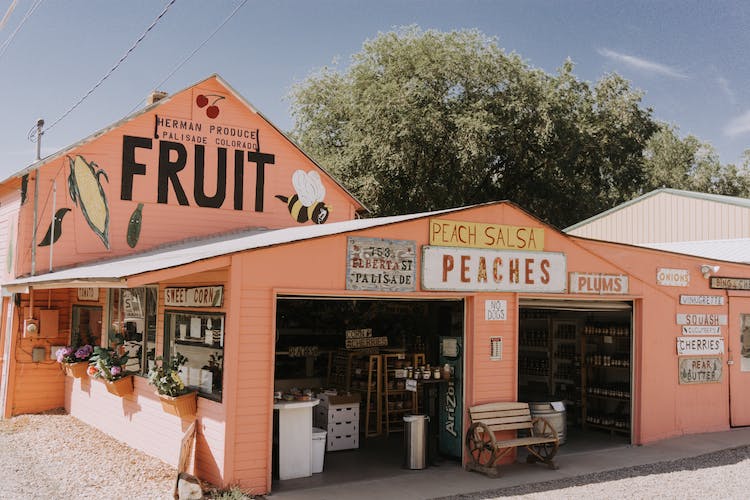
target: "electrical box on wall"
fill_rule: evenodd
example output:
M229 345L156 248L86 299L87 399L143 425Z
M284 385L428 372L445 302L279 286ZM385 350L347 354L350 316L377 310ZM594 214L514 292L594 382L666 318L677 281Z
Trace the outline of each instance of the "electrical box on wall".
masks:
M38 338L39 330L39 320L32 318L28 318L24 320L23 331L23 336L27 338Z
M53 360L56 360L56 354L58 350L63 348L66 346L60 345L51 345L50 347L50 351L49 358Z
M41 309L39 312L39 338L55 338L59 336L59 311L56 309Z
M41 362L45 360L46 351L46 347L34 347L32 350L32 361L35 362Z

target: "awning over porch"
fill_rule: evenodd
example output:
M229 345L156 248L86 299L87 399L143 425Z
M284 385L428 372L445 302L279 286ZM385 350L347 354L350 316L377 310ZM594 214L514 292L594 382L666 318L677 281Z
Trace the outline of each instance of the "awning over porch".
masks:
M42 289L67 287L71 288L84 287L123 288L128 287L129 278L152 272L181 266L238 252L349 232L421 218L458 210L454 209L431 212L369 219L361 219L328 224L287 228L275 230L256 228L206 239L184 241L176 244L132 255L104 261L93 262L54 272L19 278L2 284L3 292L25 292L31 287Z

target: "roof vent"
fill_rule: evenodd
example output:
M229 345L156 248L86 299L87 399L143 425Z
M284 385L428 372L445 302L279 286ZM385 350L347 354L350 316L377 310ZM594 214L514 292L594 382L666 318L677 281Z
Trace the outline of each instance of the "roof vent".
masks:
M155 103L163 99L168 96L168 93L167 93L163 91L156 90L151 92L147 98L147 105L150 105Z

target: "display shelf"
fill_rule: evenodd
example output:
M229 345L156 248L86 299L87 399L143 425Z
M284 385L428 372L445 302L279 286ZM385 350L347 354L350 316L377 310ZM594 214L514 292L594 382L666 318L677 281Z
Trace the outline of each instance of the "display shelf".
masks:
M404 414L418 411L420 402L417 393L406 390L406 368L410 366L415 367L424 364L425 357L423 353L415 354L402 353L382 354L383 374L383 424L386 434L403 431L404 427L403 418Z
M581 358L584 362L581 378L583 426L630 434L631 380L630 328L622 324L597 323L584 325L581 346ZM615 421L617 425L609 425Z
M586 422L586 426L589 427L598 429L605 430L615 433L621 433L629 435L630 433L630 427L619 427L607 425L598 424L590 422Z
M590 398L595 398L613 400L619 401L628 402L630 401L630 397L616 396L612 396L590 393L586 394Z

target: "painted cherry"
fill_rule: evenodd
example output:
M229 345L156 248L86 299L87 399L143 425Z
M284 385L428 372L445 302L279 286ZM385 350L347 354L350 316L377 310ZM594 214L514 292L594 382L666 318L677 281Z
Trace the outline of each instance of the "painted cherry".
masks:
M219 106L213 105L206 108L206 114L209 118L213 119L217 117L218 116L220 111L218 107Z
M216 103L221 100L225 99L225 97L220 95L214 94L199 94L196 98L196 105L200 108L205 108L207 117L212 119L216 118L220 114L220 110ZM210 98L214 98L211 102Z

